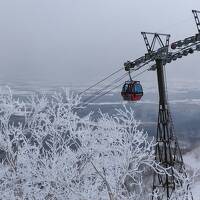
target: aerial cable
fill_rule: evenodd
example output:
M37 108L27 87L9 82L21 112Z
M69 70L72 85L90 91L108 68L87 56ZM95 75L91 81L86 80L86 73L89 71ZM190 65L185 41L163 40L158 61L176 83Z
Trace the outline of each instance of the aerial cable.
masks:
M82 104L84 105L88 105L88 103L92 102L103 96L108 93L114 89L115 89L115 87L110 90L109 90L104 93L103 94L104 90L105 90L110 87L114 84L120 81L128 75L128 73L130 74L131 72L130 71L126 73L116 79L111 83L107 85L101 89L94 93L92 97L88 97ZM79 94L79 95L84 93L85 92L101 83L109 78L119 72L123 69L125 68L122 68L114 72L100 81L93 85L89 87ZM139 66L138 67L138 68L133 71L137 70L142 67L148 64L150 61L147 62ZM146 69L137 75L133 77L136 77L143 73L144 72L150 69L151 68L148 68ZM121 83L120 85L116 87L116 88L122 85ZM128 76L132 79L130 75Z
M114 87L102 94L98 96L94 99L91 101L87 102L84 106L88 106L89 104L94 102L100 98L104 96L115 89L123 85L125 83L120 83L120 84Z
M113 81L109 84L105 86L99 90L94 93L93 96L88 97L86 100L83 101L85 102L89 100L92 99L96 96L102 93L103 91L111 86L117 82L118 82L122 79L127 76L127 73L124 74Z
M112 76L116 74L125 68L120 68L120 69L114 72L101 80L91 86L87 88L83 91L78 94L81 95L87 91L93 88L99 84L103 82Z
M96 97L96 98L91 101L87 102L88 103L83 106L87 106L91 103L92 103L103 96L104 96L112 91L116 89L125 83L121 83L116 86L107 91L101 95ZM141 75L145 72L149 70L149 69L150 68L146 69L132 77L135 78Z
M94 95L89 97L82 103L85 103L89 101L90 101L96 97L96 96L101 95L102 92L105 92L103 91L110 87L114 84L119 82L120 81L128 75L128 72L124 74L113 81L109 84L105 86L93 94Z
M115 89L119 87L125 83L120 83L120 84L114 87L107 91L103 94L97 97L92 101L87 103L87 106L90 102L91 103L95 101L105 95L109 93ZM136 75L132 77L135 78L141 75L149 69L146 69Z

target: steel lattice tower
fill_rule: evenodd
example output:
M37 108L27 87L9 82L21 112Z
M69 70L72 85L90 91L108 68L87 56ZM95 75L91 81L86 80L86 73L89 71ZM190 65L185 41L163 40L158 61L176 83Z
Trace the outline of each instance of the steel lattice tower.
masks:
M152 197L152 200L166 200L170 199L173 193L176 189L180 189L182 186L182 182L175 175L175 170L180 173L186 176L184 169L184 165L181 152L179 146L178 141L175 135L172 119L170 113L166 92L165 75L164 63L166 59L166 55L168 54L169 40L170 35L164 34L152 33L142 32L147 49L149 54L153 53L157 41L159 44L165 50L155 59L156 63L156 67L158 84L159 96L159 107L157 127L157 134L156 141L157 143L155 149L155 158L156 162L161 164L164 167L168 169L166 174L161 174L154 172L153 177L153 195L157 191L160 196ZM153 35L153 39L150 45L147 35ZM162 37L166 37L164 43ZM185 191L190 194L188 186L188 191ZM191 198L187 199L193 199L191 194Z
M189 37L176 41L171 44L169 49L169 41L170 35L168 34L153 33L147 32L142 32L146 47L148 52L144 55L132 61L128 61L124 63L125 71L136 71L141 69L153 62L154 64L150 66L147 70L152 70L157 72L157 76L159 96L159 106L157 128L157 132L155 152L155 161L161 165L168 170L167 173L161 174L154 172L153 177L153 190L152 194L159 194L157 196L152 195L152 200L171 200L171 198L175 199L174 195L178 189L184 188L183 194L185 195L184 200L193 200L192 194L190 191L190 187L187 183L183 185L182 180L187 177L180 148L179 147L178 141L175 135L172 118L170 112L167 95L167 90L165 77L165 65L189 55L195 52L200 52L200 21L199 17L200 11L196 10L192 10L194 17L198 33ZM183 177L176 176L176 171ZM180 194L178 198L180 199Z
M157 127L157 136L156 140L157 144L155 150L155 160L160 163L164 167L169 168L168 172L169 174L162 175L154 172L153 179L153 191L158 190L162 197L157 197L156 199L162 200L170 198L174 191L182 186L181 180L177 180L177 179L174 175L174 169L180 173L184 173L184 165L181 152L179 146L178 141L176 137L174 132L172 119L170 113L169 107L167 102L165 86L164 67L161 59L156 61L157 69L157 74L159 93L159 107ZM155 199L154 197L151 199Z

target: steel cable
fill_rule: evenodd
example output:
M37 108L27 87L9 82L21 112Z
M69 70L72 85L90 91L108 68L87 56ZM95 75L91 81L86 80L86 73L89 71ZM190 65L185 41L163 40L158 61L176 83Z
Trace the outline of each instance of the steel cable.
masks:
M125 68L120 68L120 69L114 72L108 76L99 81L91 86L87 88L83 91L78 94L81 95L87 91L93 88L99 84L103 82L112 76L116 74Z
M91 101L91 99L93 99L97 96L101 94L105 90L110 87L114 84L118 82L124 78L128 75L128 72L124 74L113 81L109 84L105 86L99 90L94 93L93 96L91 96L86 99L85 99L83 103L85 103L89 101Z
M103 96L104 96L117 88L124 84L125 83L120 83L120 84L114 87L102 94L98 96L94 99L92 101L86 102L88 103L83 106L87 106L91 103L92 103ZM141 75L149 69L150 68L146 69L134 76L132 77L135 78Z

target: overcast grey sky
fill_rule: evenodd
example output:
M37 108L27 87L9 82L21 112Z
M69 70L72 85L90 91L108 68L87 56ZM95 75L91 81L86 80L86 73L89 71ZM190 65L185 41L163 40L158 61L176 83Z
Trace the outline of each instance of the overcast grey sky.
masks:
M82 84L90 84L100 79L106 75L118 69L127 60L136 58L143 55L146 50L140 31L145 31L162 32L171 34L171 41L184 38L197 32L191 10L194 9L200 9L200 0L129 0L0 0L0 79L6 83L21 81L25 83L32 82L39 82L69 84L73 85ZM200 73L200 55L196 54L181 60L168 66L168 77L174 79L174 78L191 79L199 79ZM142 78L145 80L150 80L151 75L147 74Z

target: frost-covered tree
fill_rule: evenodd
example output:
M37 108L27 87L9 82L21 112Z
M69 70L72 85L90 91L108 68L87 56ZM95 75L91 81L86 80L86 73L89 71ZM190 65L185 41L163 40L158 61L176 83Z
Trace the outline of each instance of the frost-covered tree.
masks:
M187 175L187 170L185 169L184 168L182 173L181 173L174 170L174 176L178 179L176 180L180 182L179 183L180 187L177 187L173 193L172 193L170 198L166 200L189 200L193 199L196 200L198 199L194 199L193 196L191 188L191 186L195 184L195 180L199 175L199 170L196 170L189 175ZM166 194L161 192L163 192L161 188L161 191L157 190L154 190L154 194L152 194L155 200L156 199L166 199L165 195Z
M154 154L153 150L155 145L154 141L149 139L148 135L138 128L139 123L135 120L134 111L125 107L112 116L100 112L100 117L94 121L91 114L81 118L77 113L81 104L79 97L66 91L52 96L46 96L40 95L34 96L25 102L13 97L11 93L0 96L0 149L1 153L0 174L0 199L5 200L15 199L38 200L50 199L61 200L69 199L78 200L96 200L146 199L150 196L147 191L143 179L148 170L154 170L160 173L166 173L166 170L162 168L154 160Z
M159 166L154 161L153 149L154 145L153 141L148 141L148 136L142 131L138 131L138 122L134 119L134 111L125 109L123 110L118 110L116 116L110 116L107 114L102 114L94 125L91 133L88 131L80 135L79 138L84 137L80 140L85 144L84 148L89 156L90 156L85 169L84 167L83 180L88 180L82 187L88 189L87 198L85 199L95 199L96 195L99 194L100 199L108 199L108 194L110 199L144 199L144 190L143 175L146 170L150 168L162 172Z

